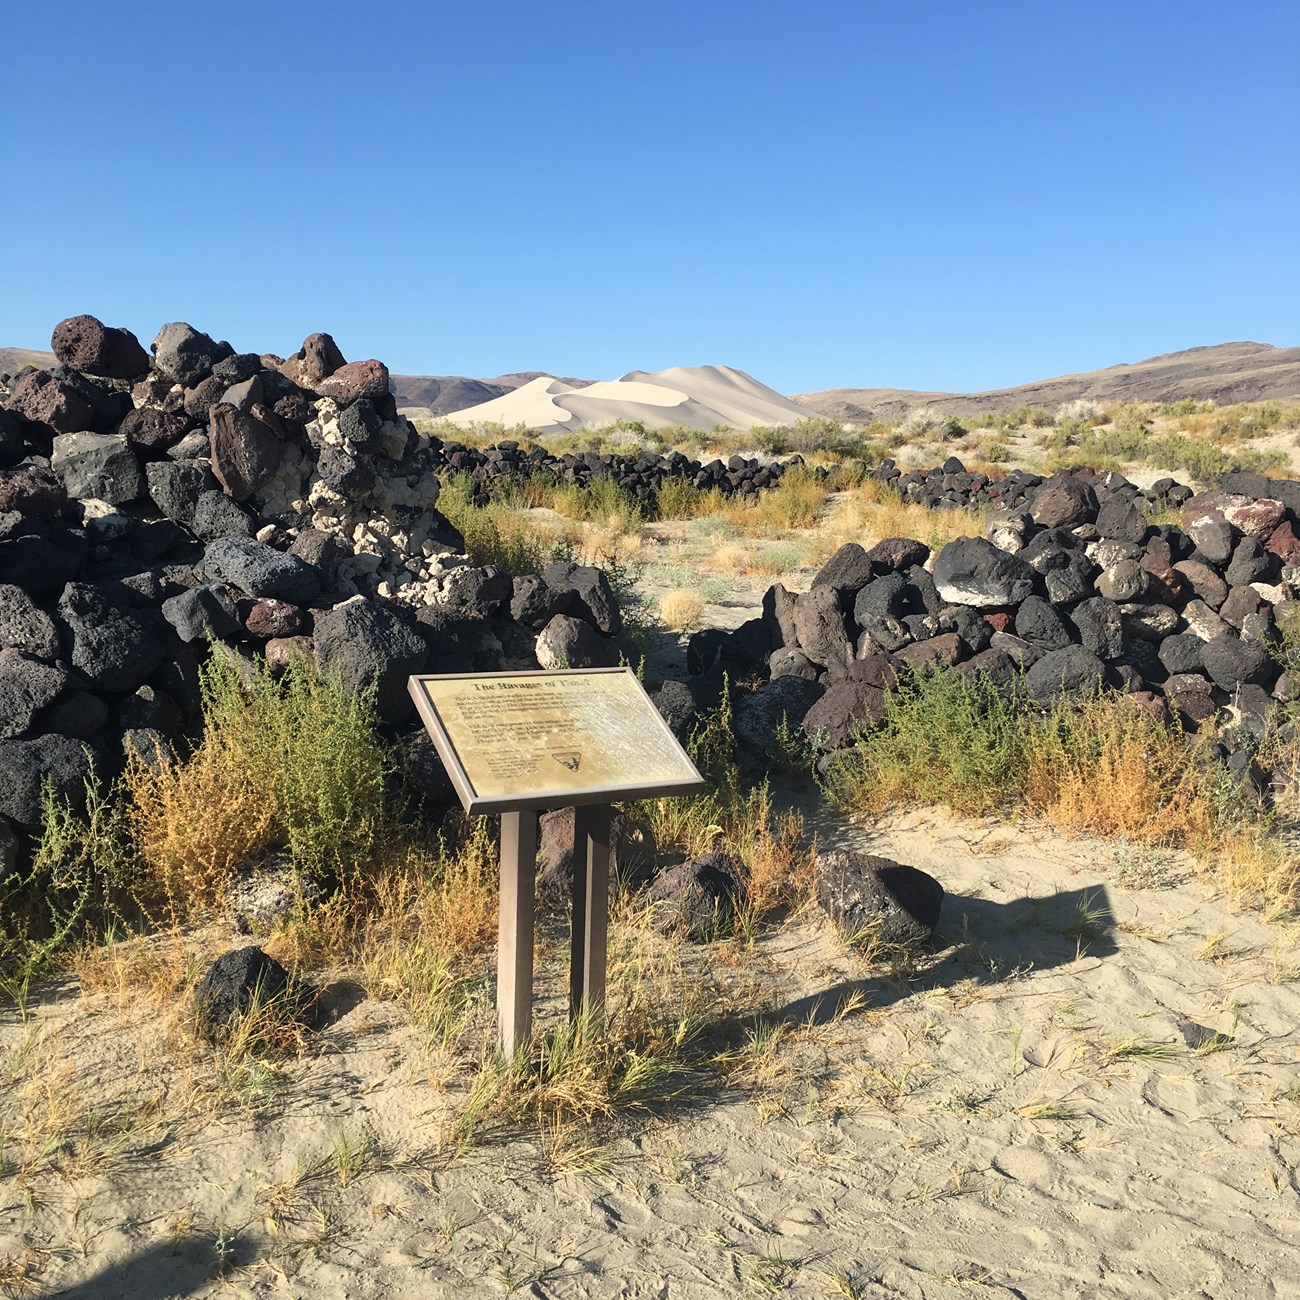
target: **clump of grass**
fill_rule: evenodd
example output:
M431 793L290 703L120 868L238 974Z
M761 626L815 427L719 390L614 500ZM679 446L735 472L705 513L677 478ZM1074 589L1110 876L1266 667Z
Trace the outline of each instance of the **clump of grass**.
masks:
M916 538L936 549L957 537L983 535L985 512L981 510L937 510L906 501L889 485L877 479L868 478L846 493L820 532L827 554L846 541L856 541L868 546L885 538L902 536Z
M720 513L744 532L769 533L793 529L810 529L816 526L823 514L827 497L827 482L806 466L797 466L784 473L776 487L761 492L754 496L736 496L728 499Z
M700 592L681 589L675 589L666 592L659 597L658 604L660 618L669 628L681 632L695 631L700 628L705 607L705 598Z
M526 510L525 500L515 485L504 486L502 498L476 505L476 489L472 476L466 471L449 476L444 482L438 500L439 509L464 537L466 553L478 564L498 566L515 575L539 572L549 561L574 559L574 539L563 531L544 528ZM542 497L535 504L546 503L544 486L539 482L528 490Z

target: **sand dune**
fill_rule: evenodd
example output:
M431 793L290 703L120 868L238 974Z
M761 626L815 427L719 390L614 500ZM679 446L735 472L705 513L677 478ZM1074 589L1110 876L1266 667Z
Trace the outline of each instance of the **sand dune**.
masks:
M470 427L487 424L523 425L541 432L567 430L621 420L639 421L649 428L684 426L707 430L722 425L745 429L760 425L780 426L812 417L813 413L742 372L727 366L676 367L657 372L633 371L613 381L598 382L580 388L561 380L542 376L492 400L443 416L455 424Z

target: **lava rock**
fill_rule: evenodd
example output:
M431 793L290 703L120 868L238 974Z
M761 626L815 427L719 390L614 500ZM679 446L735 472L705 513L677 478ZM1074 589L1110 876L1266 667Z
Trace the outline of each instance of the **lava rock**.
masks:
M424 639L392 611L374 602L350 600L317 618L314 636L315 659L322 672L338 675L345 689L355 694L375 684L377 712L387 721L401 724L414 710L407 690L407 678L422 671L428 654Z
M1062 697L1078 702L1088 699L1095 693L1105 679L1105 667L1097 656L1078 644L1045 653L1025 674L1026 687L1031 697L1040 704L1049 704Z
M66 674L54 667L14 649L2 649L0 653L0 740L16 739L31 729L35 714L53 702L67 683Z
M575 611L573 616L586 618L597 629L606 636L617 636L621 630L621 613L605 571L599 568L563 562L553 562L544 567L541 576L546 585L555 592L573 592L580 601L586 612Z
M793 612L793 624L798 647L809 660L825 668L833 664L847 664L853 657L845 617L838 594L832 586L822 585L796 597Z
M282 443L276 431L255 415L242 412L236 407L223 402L209 408L209 435L212 472L227 493L237 501L245 501L274 474L282 460Z
M196 1024L207 1037L217 1039L228 1033L238 1018L248 1013L255 1005L262 1006L289 998L290 982L286 969L255 945L224 952L203 974L194 991L194 1009Z
M73 582L67 585L57 605L57 619L70 663L92 688L113 692L131 691L148 679L161 665L166 655L166 644L159 632L162 621L157 614L125 609L114 604L100 588L90 584Z
M826 750L842 749L852 743L855 737L882 721L887 711L887 692L864 681L849 679L832 683L815 703L805 711L801 724L802 730L818 748Z
M901 945L927 942L936 934L945 891L936 879L919 869L881 857L852 850L837 850L817 856L817 900L848 944L866 948L879 943Z
M1239 684L1246 683L1268 687L1278 671L1267 653L1260 645L1246 642L1229 630L1204 643L1201 650L1204 667L1215 685L1226 691L1234 691Z
M34 828L41 823L42 786L49 782L55 796L78 805L84 802L85 782L90 772L90 757L86 746L67 736L48 734L25 740L0 740L0 814L22 827Z
M161 607L163 616L184 642L222 639L240 631L234 602L226 588L219 584L207 584L186 591L163 602Z
M62 320L54 329L51 342L52 349L60 363L87 374L113 379L130 380L145 373L149 367L149 356L132 332L123 328L110 328L91 315L81 315Z
M742 863L725 853L709 853L692 858L681 864L664 869L655 877L646 894L652 924L660 933L682 935L696 942L706 942L720 937L731 928L737 911L743 902L748 874Z
M203 567L210 580L226 584L253 597L269 597L296 604L307 604L321 593L320 575L315 569L297 556L277 551L250 538L226 537L210 543L204 553Z
M603 638L590 622L564 614L557 614L549 620L537 638L535 652L538 663L545 669L615 667L620 659L619 644L612 639Z
M68 492L65 484L52 470L40 465L24 465L0 473L0 514L14 512L34 519L51 520L57 518L68 501Z
M155 368L183 387L189 388L208 375L219 361L234 352L228 345L218 344L207 335L182 322L174 322L163 326L152 343Z
M145 491L146 479L139 462L123 435L78 432L56 436L53 441L52 469L62 478L69 497L98 499L113 505L125 504L138 498Z
M743 751L769 760L779 752L782 725L791 737L797 735L804 716L823 694L823 686L802 676L786 675L775 677L754 691L740 697L733 707L732 729Z
M828 585L841 594L842 599L851 600L857 592L872 580L874 570L872 562L864 548L858 543L850 542L840 547L824 564L812 581L811 586Z
M1020 557L999 550L984 538L957 538L943 547L936 558L934 568L934 582L940 596L946 603L983 608L995 608L1018 604L1033 592L1034 573Z
M12 584L0 584L0 647L18 650L43 661L52 662L59 654L59 638L52 618L37 606L30 596L19 587Z

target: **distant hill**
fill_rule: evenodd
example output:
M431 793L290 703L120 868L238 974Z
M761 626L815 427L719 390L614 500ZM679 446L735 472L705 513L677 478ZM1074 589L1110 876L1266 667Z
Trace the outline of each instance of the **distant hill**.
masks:
M915 409L931 409L960 418L1010 411L1021 405L1036 405L1052 411L1063 402L1082 397L1108 403L1135 401L1171 402L1186 398L1215 401L1218 405L1271 400L1300 400L1300 347L1281 348L1255 342L1237 342L1189 349L1095 371L1064 376L1001 390L962 394L878 388L870 389L839 388L793 395L793 400L833 419L848 422L897 421Z
M23 367L29 365L44 369L57 363L53 353L16 348L0 348L0 374L14 374Z

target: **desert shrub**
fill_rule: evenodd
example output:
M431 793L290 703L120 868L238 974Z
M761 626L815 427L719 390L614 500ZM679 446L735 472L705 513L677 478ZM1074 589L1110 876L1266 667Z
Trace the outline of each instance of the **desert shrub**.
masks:
M460 472L445 479L438 501L439 509L464 537L466 552L476 564L496 565L515 575L537 572L553 559L570 559L574 556L571 539L549 536L518 508L503 501L490 501L484 506L476 506L473 478L466 472Z
M897 431L903 441L910 441L926 438L946 438L959 436L966 431L964 426L955 418L938 411L917 408L909 413L897 426Z
M777 486L752 497L732 497L724 507L722 513L725 518L746 530L812 529L820 519L827 499L827 484L813 470L805 466L796 466L784 473Z
M676 631L683 632L698 630L701 623L706 601L700 592L681 589L673 589L660 596L658 602L659 614L665 625Z
M1212 809L1202 769L1181 730L1151 717L1113 696L1099 696L1079 709L1061 708L1026 733L1025 800L1029 808L1064 829L1110 836L1124 835L1129 841L1192 844L1204 841L1212 829Z
M1058 425L1065 421L1070 421L1085 424L1097 423L1105 419L1106 411L1101 403L1092 399L1078 398L1063 403L1058 407L1054 422Z
M935 669L905 674L888 703L885 717L879 728L838 762L830 779L830 792L843 806L878 811L903 798L946 805L965 813L985 813L1015 798L1026 781L1024 726L1016 701L1002 696L987 676Z
M668 476L662 482L657 493L654 513L661 519L691 519L720 512L725 504L725 499L717 489L701 489L688 479L678 476Z
M135 841L159 893L178 914L212 903L233 868L273 846L284 850L296 866L316 873L345 874L374 856L388 825L384 750L377 736L372 691L350 693L336 679L322 678L308 660L295 661L278 682L263 664L245 681L227 658L217 653L203 671L204 733L194 752L186 758L151 765L136 757L129 761L124 778Z

